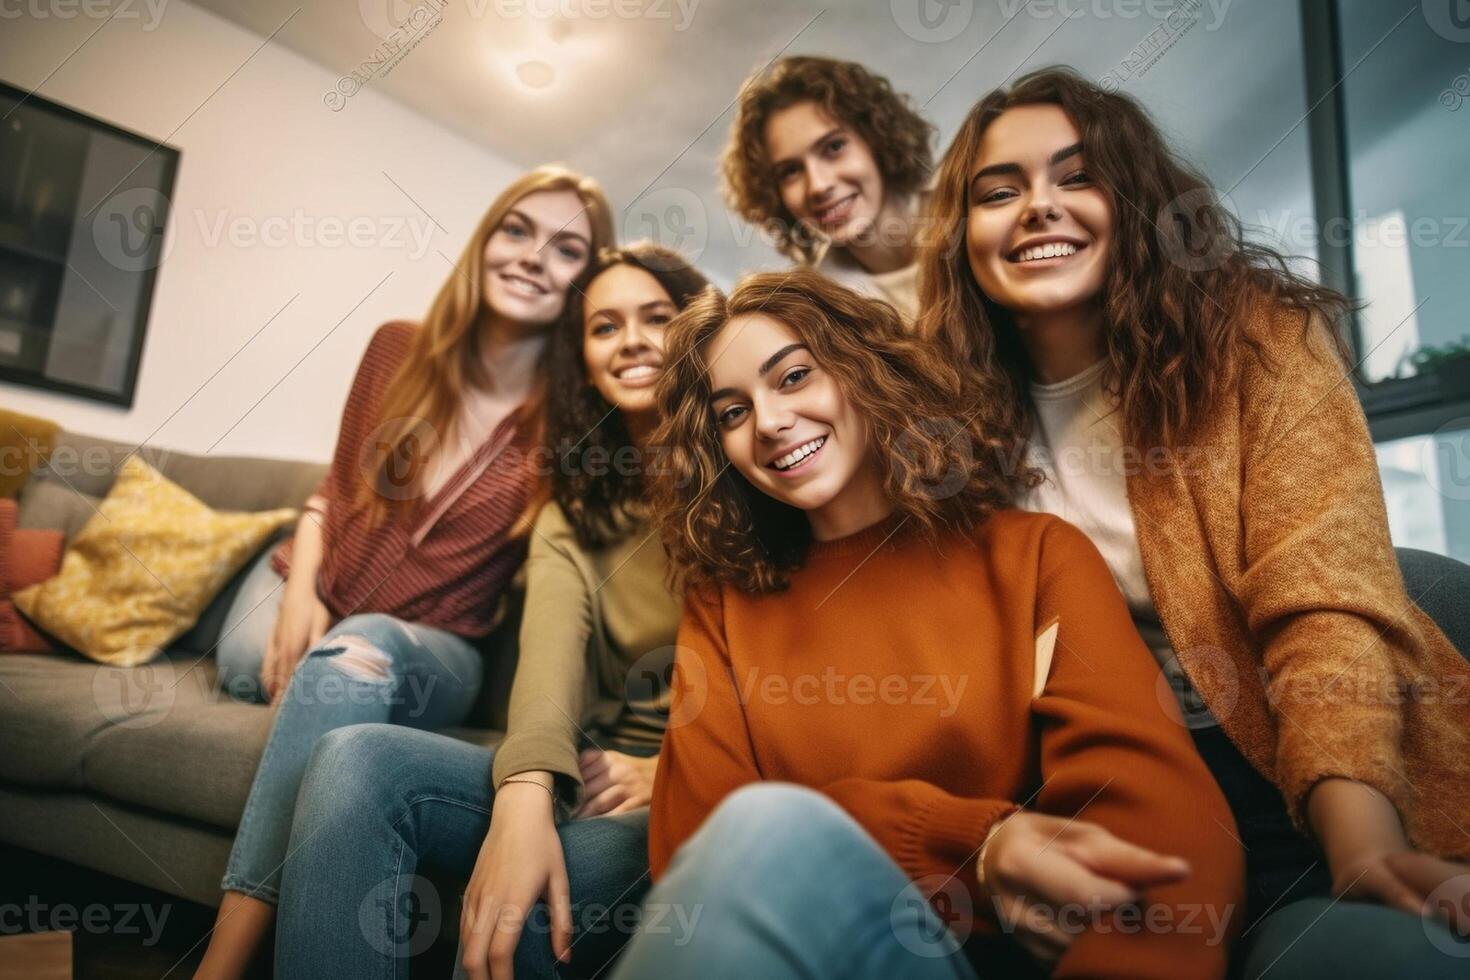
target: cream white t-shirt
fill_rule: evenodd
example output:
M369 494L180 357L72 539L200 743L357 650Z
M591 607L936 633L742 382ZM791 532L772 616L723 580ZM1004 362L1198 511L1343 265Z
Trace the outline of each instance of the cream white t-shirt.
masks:
M917 287L918 271L917 261L898 269L883 273L870 273L849 256L837 249L829 249L816 266L817 270L837 282L865 296L886 301L895 307L906 325L912 327L918 315L919 303Z
M1157 615L1147 582L1126 489L1128 465L1138 465L1137 454L1125 453L1121 419L1116 399L1105 391L1101 380L1107 362L1101 360L1075 376L1053 384L1033 383L1030 388L1038 419L1028 447L1028 462L1045 474L1043 483L1024 492L1016 504L1026 510L1056 514L1081 529L1097 546L1125 598L1140 635L1157 659L1191 729L1212 727L1217 723L1180 667Z

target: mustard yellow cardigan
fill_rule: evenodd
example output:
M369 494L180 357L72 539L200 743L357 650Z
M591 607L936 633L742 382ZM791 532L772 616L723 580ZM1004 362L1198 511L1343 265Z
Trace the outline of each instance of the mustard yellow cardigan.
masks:
M1128 491L1147 578L1159 616L1182 666L1227 734L1252 764L1280 788L1295 822L1305 831L1305 796L1320 779L1339 775L1381 790L1395 805L1416 847L1446 857L1470 860L1470 666L1406 591L1390 539L1375 453L1355 390L1324 329L1314 325L1304 338L1305 314L1277 309L1256 314L1251 329L1263 342L1266 358L1248 354L1196 437L1173 455L1173 468L1141 466L1128 475Z

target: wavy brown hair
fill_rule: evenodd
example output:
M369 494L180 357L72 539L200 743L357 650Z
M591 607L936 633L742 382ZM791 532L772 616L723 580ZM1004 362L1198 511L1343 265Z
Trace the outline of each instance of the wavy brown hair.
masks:
M609 403L588 379L583 355L585 298L580 292L573 297L566 322L555 332L548 351L547 450L551 465L551 497L560 506L582 548L600 549L620 541L630 529L621 512L630 503L643 499L645 491L643 474L650 456L644 452L631 473L622 472L613 462L633 441L622 413ZM600 253L587 280L588 289L598 276L616 266L627 265L642 269L659 282L677 309L682 310L708 285L707 280L677 252L653 243L643 242Z
M842 392L867 423L885 489L898 511L931 537L943 527L970 528L1010 501L1020 477L1014 469L995 464L1010 450L993 419L986 382L963 364L938 356L938 347L907 334L898 313L887 303L865 297L808 268L754 274L742 279L727 297L711 286L668 327L664 371L656 390L663 421L653 439L668 455L653 480L652 497L676 587L728 584L749 592L780 591L803 561L812 539L807 513L759 492L727 461L710 401L711 388L704 352L709 341L733 319L758 313L783 323L798 335L819 367L832 374Z
M378 421L387 425L374 447L364 447L363 464L375 477L361 483L356 501L370 523L383 520L391 510L411 506L415 495L404 493L404 479L393 474L406 468L415 485L424 477L427 461L420 448L423 433L448 433L457 419L467 386L489 387L478 322L484 304L483 277L485 244L520 198L539 191L571 190L579 196L590 220L592 253L615 244L611 207L597 182L554 164L530 170L505 188L484 213L415 335L411 351L385 391ZM514 425L529 425L535 442L542 440L547 359L543 356L537 366L538 375L530 396L512 415ZM533 492L527 518L546 500L547 490L543 480ZM568 291L573 296L585 282L589 272L584 270Z
M1103 383L1119 397L1125 437L1134 446L1178 446L1230 381L1245 349L1267 358L1261 338L1249 334L1253 311L1280 306L1301 312L1304 329L1326 324L1340 353L1347 353L1335 326L1353 307L1344 296L1292 272L1281 252L1246 240L1239 221L1222 203L1205 176L1174 154L1142 105L1127 95L1109 92L1065 68L1049 68L1022 76L1012 87L993 90L972 108L942 159L930 211L934 236L921 249L919 335L939 340L982 372L1005 399L998 411L1010 432L1023 433L1030 429L1029 363L1011 313L984 297L969 267L965 239L971 204L968 193L982 138L990 124L1009 108L1031 105L1061 106L1080 133L1086 168L1110 199L1115 231L1103 289L1107 362Z
M791 56L751 76L742 84L729 139L720 162L727 205L746 221L759 226L774 222L778 249L790 259L807 265L815 262L824 240L798 222L781 201L777 180L768 155L765 134L766 124L774 113L803 102L816 102L828 116L855 131L870 146L887 195L906 198L924 186L933 171L932 141L935 130L886 79L853 62L810 56Z

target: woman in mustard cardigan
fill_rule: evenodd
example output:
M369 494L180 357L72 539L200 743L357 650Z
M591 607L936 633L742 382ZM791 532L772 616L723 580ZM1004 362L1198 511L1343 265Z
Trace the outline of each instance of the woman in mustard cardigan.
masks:
M1459 975L1470 952L1449 931L1470 932L1470 708L1470 667L1406 592L1391 545L1373 447L1332 324L1351 308L1345 298L1292 274L1279 254L1247 242L1203 178L1176 158L1140 105L1062 70L1046 70L986 96L972 109L941 164L933 211L937 237L923 256L920 332L974 363L1028 449L1010 462L1038 471L1019 504L1057 514L1082 527L1101 549L1161 667L1160 695L1176 697L1197 744L1231 802L1249 857L1250 926L1240 952L1251 977L1275 965L1289 976Z

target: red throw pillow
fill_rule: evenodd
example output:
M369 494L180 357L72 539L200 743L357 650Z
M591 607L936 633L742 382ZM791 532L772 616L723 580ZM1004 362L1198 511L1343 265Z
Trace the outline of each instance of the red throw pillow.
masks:
M15 528L16 506L14 500L0 500L0 652L41 653L54 652L57 647L19 614L9 597L13 592L53 577L59 572L63 547L63 536L60 530L20 530Z

